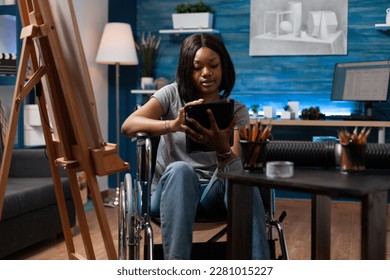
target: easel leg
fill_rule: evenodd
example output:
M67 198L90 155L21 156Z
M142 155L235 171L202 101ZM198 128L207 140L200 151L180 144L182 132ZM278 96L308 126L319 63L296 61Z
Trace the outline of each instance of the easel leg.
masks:
M68 176L71 188L72 195L75 206L76 213L80 228L80 230L87 258L90 260L92 259L96 259L94 252L88 224L83 205L81 197L77 180L77 176L74 170L68 170Z
M75 252L75 249L72 237L72 233L71 228L69 221L69 217L65 200L62 183L59 174L58 170L54 176L53 174L53 180L54 184L55 192L58 208L59 213L62 225L62 227L68 253L68 256L71 260L71 254Z
M93 200L97 217L102 234L108 258L112 260L117 259L117 256L109 225L104 207L103 201L98 185L97 181L96 176L92 176L86 172L87 176L87 182L88 188Z

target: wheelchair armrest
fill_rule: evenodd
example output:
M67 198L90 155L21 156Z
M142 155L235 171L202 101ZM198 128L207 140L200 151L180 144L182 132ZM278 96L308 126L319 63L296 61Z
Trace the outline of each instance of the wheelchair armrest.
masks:
M151 135L145 132L139 132L135 133L135 134L132 139L134 141L141 139L143 139L150 138L151 136Z
M136 153L137 161L137 180L140 182L148 182L150 185L154 170L157 154L157 148L160 140L160 136L152 136L145 132L139 132L134 134L132 140L137 142L137 147Z

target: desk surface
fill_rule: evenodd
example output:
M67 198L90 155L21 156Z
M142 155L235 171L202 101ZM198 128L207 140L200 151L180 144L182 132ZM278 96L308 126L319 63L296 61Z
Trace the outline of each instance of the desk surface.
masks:
M247 185L257 184L263 187L268 187L272 188L276 185L281 189L329 195L335 197L362 197L370 193L382 191L390 190L390 173L386 170L367 170L361 174L342 174L336 169L328 169L295 168L293 177L289 178L269 178L263 173L239 172L219 173L218 176L232 180L237 183L241 183Z
M253 186L308 192L312 194L312 227L311 231L312 259L330 259L331 235L331 224L330 197L358 197L361 201L361 253L362 259L385 259L386 255L387 213L388 190L390 189L390 175L387 170L368 170L362 174L343 175L336 169L306 169L296 168L294 172L294 176L290 178L268 178L264 173L235 172L221 173L217 176L229 179L228 200L228 258L233 259L249 259L251 255L252 242L250 233L252 229L251 224L252 209L251 205L253 193L250 192Z
M356 120L358 121L350 120L345 120L347 121L341 120L301 120L273 119L257 119L264 123L271 122L272 125L279 126L316 126L333 127L331 126L338 127L356 127L354 126L361 127L390 127L390 122L382 121L364 121ZM256 121L253 118L252 121Z

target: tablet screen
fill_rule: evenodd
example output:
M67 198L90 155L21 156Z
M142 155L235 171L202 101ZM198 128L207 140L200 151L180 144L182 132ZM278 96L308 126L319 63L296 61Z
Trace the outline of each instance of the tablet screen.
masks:
M213 113L215 119L220 129L224 129L228 127L233 118L234 114L234 100L229 99L225 101L186 106L185 108L185 112L187 116L196 120L203 126L210 129L210 123L207 112L207 109L211 109ZM193 141L188 137L186 137L186 149L187 153L197 152L204 151L213 151L208 146ZM191 123L187 122L185 124L195 131L199 131ZM233 142L233 136L230 140L232 146Z

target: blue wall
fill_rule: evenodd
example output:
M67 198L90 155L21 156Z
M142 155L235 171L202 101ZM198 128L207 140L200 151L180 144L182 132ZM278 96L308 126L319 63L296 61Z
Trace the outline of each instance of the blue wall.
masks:
M319 106L321 111L328 114L348 114L357 109L358 105L352 102L331 102L330 98L333 76L334 64L338 62L371 60L390 59L390 32L383 32L375 30L375 23L385 23L386 10L390 5L389 1L381 0L348 0L348 50L347 55L295 56L249 56L250 18L250 0L203 0L214 9L214 28L220 31L220 35L225 42L235 64L237 75L236 85L232 97L247 105L256 104L263 106L274 105L280 112L288 100L299 101L301 110L312 106ZM172 29L172 22L171 15L177 4L185 2L196 3L198 0L179 0L165 1L143 0L137 2L136 22L137 26L136 35L138 40L143 32L151 32L157 36L160 29ZM177 35L161 34L162 40L155 78L163 77L173 80L175 76L180 46L183 40L188 35ZM280 127L273 129L274 139L308 140L317 135L329 135L336 136L337 130L333 128L292 127ZM390 120L390 109L389 102L373 104L373 116L380 120ZM377 141L375 129L368 140L373 143ZM390 129L386 130L386 142L390 142ZM137 82L139 84L140 72L139 70Z
M248 106L252 104L260 104L260 106L274 105L280 111L288 100L300 101L300 109L318 105L323 113L350 113L351 107L356 108L355 104L348 102L330 102L330 96L333 74L333 67L336 62L362 60L390 59L390 36L384 32L376 31L374 27L375 23L384 23L386 10L390 4L389 1L379 0L350 0L348 6L348 55L296 56L273 56L269 57L255 56L249 56L250 8L250 0L242 0L228 1L216 0L210 1L204 0L215 10L214 28L219 30L235 63L237 74L237 81L232 97L243 102ZM189 2L196 3L196 0L157 1L149 0L143 0L137 2L137 33L138 39L143 32L152 32L157 35L160 29L172 29L171 14L178 3ZM159 61L157 66L156 77L164 77L170 80L174 79L180 45L186 35L170 35L162 34L162 42ZM378 109L373 111L382 119L390 119L390 109L387 104L374 104Z
M330 101L330 95L333 69L335 62L346 61L384 59L390 59L390 33L376 31L374 27L375 23L384 23L386 10L390 5L389 1L381 0L350 0L348 6L348 55L332 56L315 56L253 57L249 56L250 8L250 0L203 0L214 8L215 12L214 28L219 30L235 63L237 75L237 81L233 97L249 106L253 104L268 105L274 105L280 109L290 100L299 101L302 109L312 106L319 106L322 112L349 111L354 104ZM123 21L131 23L136 37L140 38L142 32L152 32L157 35L160 29L172 29L171 14L178 3L189 2L198 2L194 0L185 1L181 0L164 1L146 0L110 0L110 21ZM161 35L162 39L159 62L157 66L156 77L163 77L173 80L175 75L180 45L185 36L167 35ZM140 70L136 74L133 68L121 67L121 77L129 77L121 80L121 119L125 119L128 114L132 111L137 101L134 95L129 94L130 90L139 86ZM317 131L313 128L303 127L287 128L279 132L273 131L274 137L279 139L309 140L312 135L331 135L336 133L334 128ZM110 70L110 113L110 139L115 139L115 97L114 80L115 74L113 66ZM135 177L135 146L129 139L123 137L121 148L121 156L131 163L131 173ZM390 120L390 107L388 102L374 105L374 116L382 120ZM386 142L390 142L389 130L386 132ZM297 135L307 137L301 139ZM115 177L109 179L115 181Z
M249 56L250 10L250 0L203 0L211 5L215 12L214 28L219 30L234 61L237 74L236 85L232 97L248 105L255 104L262 106L272 105L281 110L288 100L299 101L301 109L319 105L321 111L331 114L340 113L349 114L352 110L357 108L356 104L349 102L331 102L330 97L334 64L338 62L386 59L390 59L390 33L377 31L373 28L376 23L384 23L386 10L390 5L389 1L381 0L348 0L348 54L335 56L273 56L267 57L255 56ZM195 3L196 0L185 1L181 0L165 1L143 0L137 2L137 35L139 39L143 32L152 32L157 35L160 29L172 29L171 14L178 3L188 2ZM173 80L175 75L180 45L186 35L169 35L163 34L156 74L156 78L163 77ZM312 135L335 135L337 131L333 128L326 128L317 129L305 127L296 127L272 132L277 138L297 140L310 140ZM390 107L388 102L373 105L373 116L381 120L390 120ZM390 133L387 129L386 142L390 142ZM376 141L374 132L370 141Z

